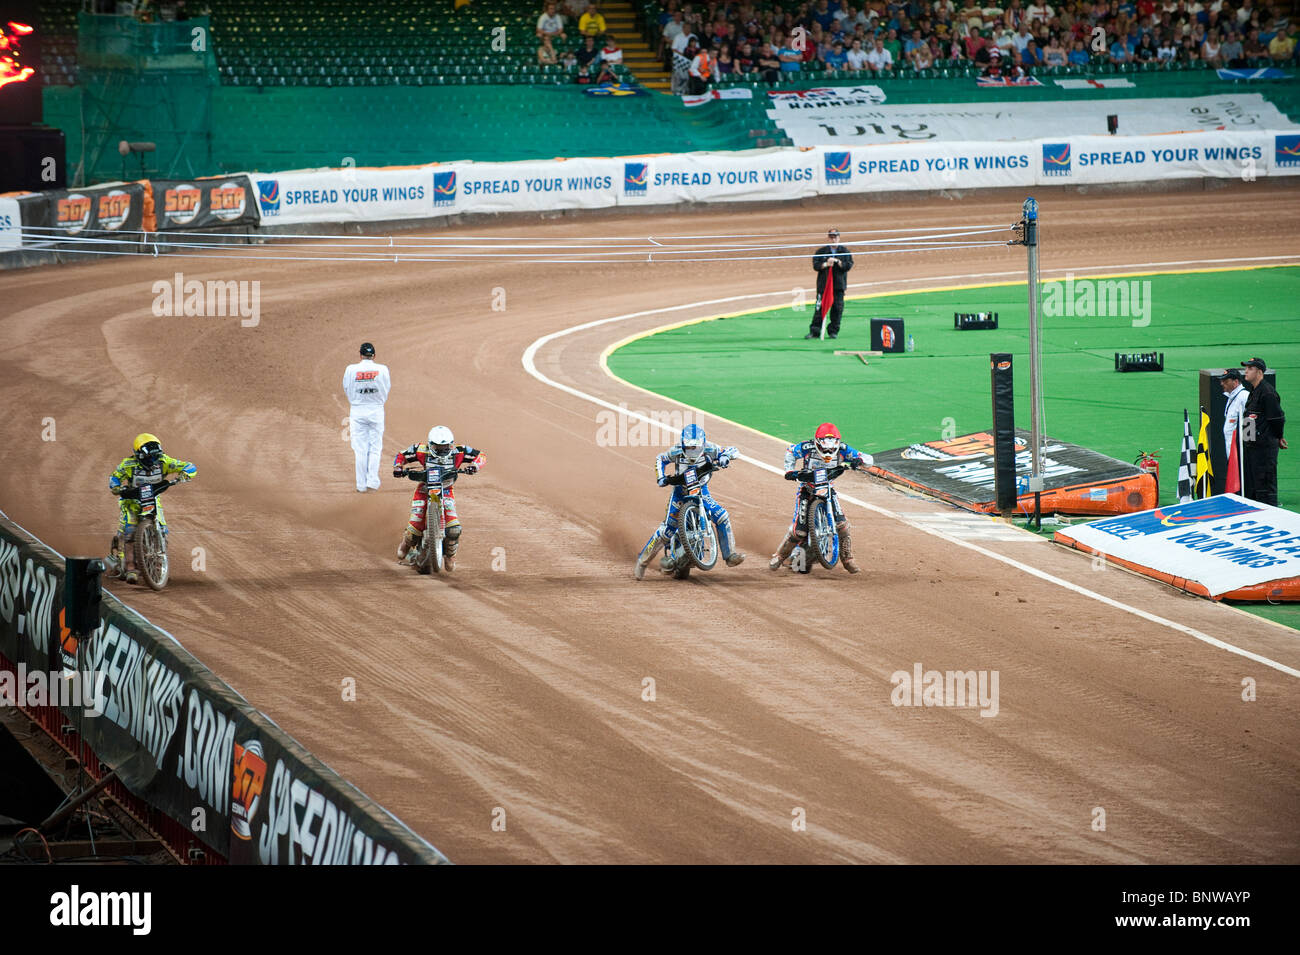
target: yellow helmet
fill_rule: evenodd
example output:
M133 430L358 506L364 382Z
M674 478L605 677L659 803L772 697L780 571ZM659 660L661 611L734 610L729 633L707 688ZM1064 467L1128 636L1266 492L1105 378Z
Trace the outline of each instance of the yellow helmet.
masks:
M160 441L155 435L148 433L141 433L136 436L133 445L134 457L143 464L153 465L162 454L162 449Z

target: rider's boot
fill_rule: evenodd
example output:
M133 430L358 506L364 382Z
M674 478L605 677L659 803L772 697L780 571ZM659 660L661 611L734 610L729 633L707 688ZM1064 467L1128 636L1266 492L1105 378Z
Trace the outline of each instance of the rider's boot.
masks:
M851 574L856 574L860 572L861 568L854 559L852 553L852 542L848 522L846 521L836 525L836 529L839 539L839 550L841 562L845 570Z
M639 553L634 566L634 578L640 580L644 578L645 569L661 545L663 538L663 527L660 525Z
M777 550L772 556L769 561L769 569L773 571L778 571L782 565L790 556L796 544L795 538L787 531L787 532Z
M125 573L122 556L120 535L114 535L111 542L109 556L107 562L106 575L110 578L121 578Z
M135 567L134 558L134 540L128 537L125 541L122 548L123 558L123 570L121 576L125 583L132 584L139 584L140 576Z
M403 539L399 545L397 552L397 559L400 561L404 560L412 549L418 547L423 535L408 524L404 531Z
M457 554L462 527L459 523L446 527L446 535L443 542L444 568L448 573L455 570Z
M736 550L733 532L729 519L725 518L718 523L720 550L727 566L734 567L745 561L745 554Z

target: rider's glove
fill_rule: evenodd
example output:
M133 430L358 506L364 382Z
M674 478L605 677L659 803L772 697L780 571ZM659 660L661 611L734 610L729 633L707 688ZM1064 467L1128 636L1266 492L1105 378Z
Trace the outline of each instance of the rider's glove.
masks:
M408 478L413 481L420 482L424 481L427 475L427 472L423 471L414 470L405 472Z
M673 475L665 477L666 484L677 486L685 483L685 475Z
M787 481L793 481L798 480L799 472L794 470L790 470L785 472L784 476Z
M400 478L405 475L406 471L402 468L394 467L393 470L393 476L396 478Z
M661 475L657 479L657 483L659 487L663 487L668 484L668 480L666 476Z
M476 465L468 465L463 468L464 473L469 475L476 474L478 469Z
M850 468L854 470L861 469L864 463L860 457L858 458L850 459Z
M120 489L120 496L124 499L130 499L134 500L139 499L140 494L138 488L132 487L124 487Z

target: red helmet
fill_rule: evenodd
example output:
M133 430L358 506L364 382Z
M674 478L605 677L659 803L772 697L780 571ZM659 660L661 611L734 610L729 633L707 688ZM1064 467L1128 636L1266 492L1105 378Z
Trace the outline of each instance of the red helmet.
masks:
M839 431L833 423L827 422L819 426L815 434L815 442L819 451L826 460L831 460L839 450L841 445L841 439Z

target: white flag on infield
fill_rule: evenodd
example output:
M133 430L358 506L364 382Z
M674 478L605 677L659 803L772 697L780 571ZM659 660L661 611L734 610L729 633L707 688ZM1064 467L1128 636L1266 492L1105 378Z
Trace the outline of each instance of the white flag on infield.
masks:
M1134 88L1135 84L1127 78L1115 77L1105 77L1088 79L1082 78L1056 79L1055 83L1063 89L1080 90L1103 88Z

